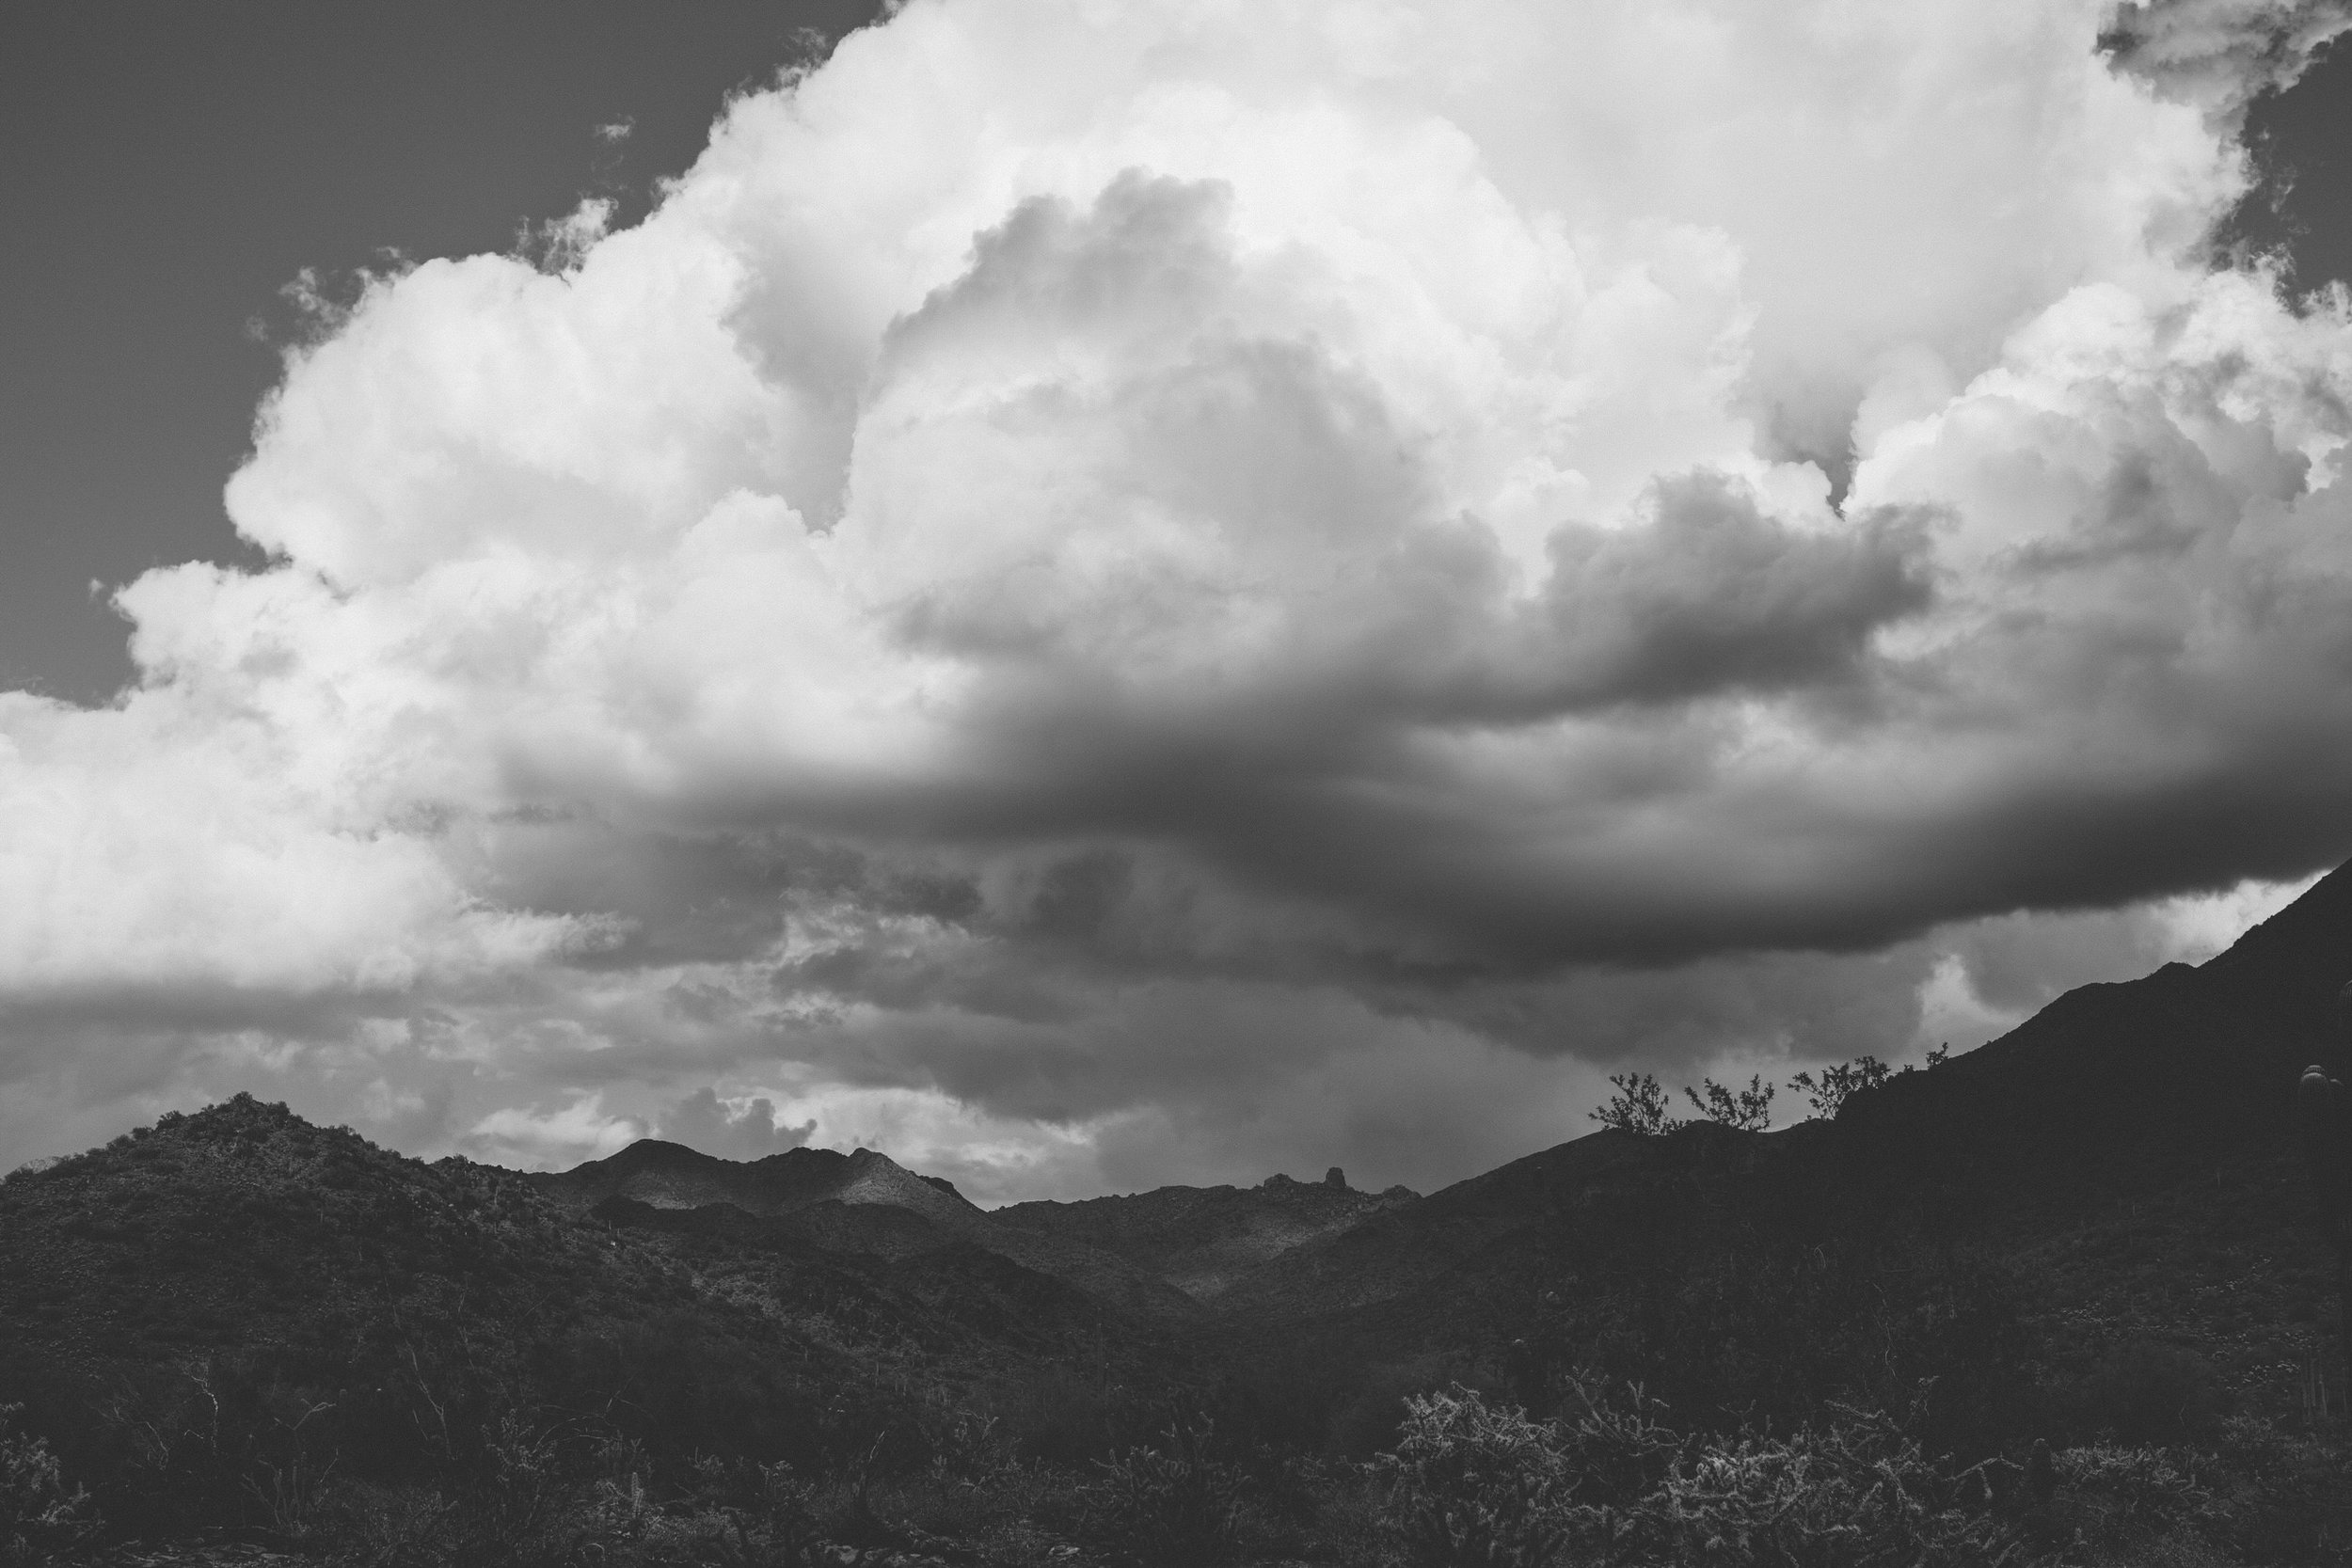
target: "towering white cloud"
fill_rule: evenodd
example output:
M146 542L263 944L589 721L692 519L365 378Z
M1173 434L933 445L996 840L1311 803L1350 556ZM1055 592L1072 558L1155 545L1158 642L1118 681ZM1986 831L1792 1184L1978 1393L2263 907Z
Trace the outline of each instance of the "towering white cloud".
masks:
M169 568L123 590L142 683L105 711L0 699L0 1077L91 1122L265 1070L306 1105L424 1146L553 1151L665 1126L742 1148L898 1128L979 1193L1281 1164L1438 1180L1540 1135L1480 1109L1507 1098L1565 1137L1607 1063L1903 1052L1921 1032L2189 940L2152 904L2069 974L1993 979L2011 911L2111 909L2309 872L2352 848L2352 554L2337 464L2352 387L2352 327L2341 304L2291 305L2266 272L2211 272L2203 242L2246 182L2235 117L2346 20L2318 5L1583 5L915 0L803 77L733 103L702 159L633 230L583 208L542 257L434 261L383 280L288 364L228 503L269 569ZM1255 1142L1209 1132L1250 1108Z

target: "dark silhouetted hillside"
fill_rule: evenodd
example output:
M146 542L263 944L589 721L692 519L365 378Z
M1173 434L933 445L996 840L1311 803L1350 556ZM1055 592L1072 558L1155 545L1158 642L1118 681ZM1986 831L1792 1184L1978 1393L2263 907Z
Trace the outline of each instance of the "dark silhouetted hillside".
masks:
M2352 875L2339 871L2212 962L2073 991L1984 1049L1853 1095L1836 1117L1759 1135L1704 1124L1658 1136L1593 1132L1425 1196L1275 1180L1255 1188L1184 1188L988 1213L871 1149L729 1162L654 1140L554 1176L405 1159L244 1097L0 1183L0 1392L122 1518L158 1531L232 1524L287 1534L286 1478L326 1462L359 1499L385 1486L469 1523L434 1561L484 1560L532 1464L570 1477L571 1542L646 1542L610 1482L616 1451L743 1542L757 1503L765 1560L790 1561L815 1475L829 1478L828 1529L874 1534L873 1478L927 1476L929 1518L991 1519L1017 1544L971 1562L1037 1562L1076 1539L1131 1554L1168 1499L1261 1497L1263 1540L1327 1549L1279 1510L1375 1508L1372 1472L1312 1469L1396 1445L1406 1396L1459 1386L1569 1420L1595 1390L1641 1386L1688 1433L1820 1431L1860 1410L1899 1412L1931 1450L2015 1465L2045 1438L2084 1476L2118 1465L2221 1465L2241 1500L2204 1517L2190 1561L2314 1561L2352 1515L2319 1410L2344 1408L2330 1259L2313 1224L2288 1108L2302 1066L2342 1056L2334 996L2352 973ZM2185 1542L2179 1519L2130 1540ZM1018 1534L1044 1511L1063 1535Z
M2341 1051L2334 996L2352 974L2352 873L2339 870L2205 966L2169 965L2140 980L2078 989L1987 1047L1851 1098L1837 1117L1757 1135L1701 1124L1663 1137L1597 1132L1286 1251L1238 1280L1213 1304L1241 1354L1320 1378L1324 1401L1349 1379L1423 1386L1459 1375L1534 1395L1548 1369L1596 1368L1721 1412L1804 1418L1881 1341L1875 1398L1888 1399L1905 1379L1932 1376L1979 1437L2007 1422L2085 1420L2125 1365L2162 1364L2183 1391L2174 1408L2283 1408L2332 1354L2330 1262L2312 1220L2289 1111L2301 1068Z
M961 1197L949 1184L914 1175L876 1150L860 1148L848 1155L803 1148L754 1162L731 1162L650 1138L567 1172L523 1178L564 1208L586 1213L618 1197L654 1212L723 1206L745 1215L778 1222L761 1233L772 1239L790 1237L837 1252L902 1259L938 1249L976 1247L1065 1282L1129 1314L1179 1323L1198 1315L1192 1298L1114 1253L1072 1237L1003 1225Z
M943 1397L980 1402L1087 1365L1141 1390L1164 1374L1168 1349L1114 1305L886 1206L823 1199L801 1212L888 1214L933 1238L896 1259L822 1243L825 1228L717 1208L660 1210L612 1197L600 1217L551 1201L541 1181L454 1158L425 1164L243 1096L0 1183L0 1402L19 1401L79 1474L116 1477L109 1505L154 1527L257 1506L241 1489L261 1470L331 1452L342 1475L398 1480L479 1473L505 1433L600 1433L681 1464L694 1453L819 1465L846 1445L911 1441ZM970 1207L908 1177L931 1203Z
M1065 1202L1039 1201L1008 1206L992 1215L999 1223L1062 1238L1116 1254L1203 1303L1214 1301L1272 1259L1303 1245L1340 1234L1380 1213L1415 1202L1418 1195L1402 1186L1369 1195L1328 1180L1310 1185L1279 1175L1253 1188L1170 1186L1135 1195Z
M532 1173L524 1179L567 1208L587 1209L609 1197L621 1196L659 1209L686 1209L724 1202L754 1215L779 1215L818 1201L887 1204L946 1221L980 1212L946 1185L910 1174L877 1151L862 1148L846 1155L834 1150L801 1148L752 1162L732 1162L658 1139L642 1139L606 1159L589 1162L563 1173Z

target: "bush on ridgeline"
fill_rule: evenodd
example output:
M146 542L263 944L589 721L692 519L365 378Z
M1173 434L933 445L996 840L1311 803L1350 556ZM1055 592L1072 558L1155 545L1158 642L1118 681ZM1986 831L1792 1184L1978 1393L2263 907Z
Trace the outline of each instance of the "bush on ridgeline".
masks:
M1775 1094L1775 1085L1764 1084L1759 1075L1753 1075L1748 1087L1735 1090L1708 1078L1703 1080L1703 1094L1685 1085L1683 1092L1708 1121L1740 1131L1761 1132L1770 1128L1770 1106Z
M1671 1132L1684 1124L1670 1114L1670 1100L1653 1074L1613 1074L1609 1080L1617 1091L1605 1105L1588 1115L1603 1127L1641 1135L1654 1135Z
M1653 1074L1613 1074L1609 1080L1616 1091L1603 1106L1588 1115L1603 1127L1645 1136L1670 1133L1692 1122L1672 1116L1670 1097ZM1741 1131L1764 1131L1770 1126L1770 1107L1776 1090L1756 1075L1743 1090L1727 1086L1709 1079L1703 1080L1703 1092L1685 1085L1682 1091L1706 1120Z
M1883 1085L1893 1074L1889 1066L1867 1053L1852 1061L1825 1067L1818 1077L1810 1072L1799 1072L1790 1080L1791 1087L1805 1095L1817 1117L1833 1119L1846 1101L1855 1094ZM1943 1060L1941 1053L1931 1055L1931 1066Z

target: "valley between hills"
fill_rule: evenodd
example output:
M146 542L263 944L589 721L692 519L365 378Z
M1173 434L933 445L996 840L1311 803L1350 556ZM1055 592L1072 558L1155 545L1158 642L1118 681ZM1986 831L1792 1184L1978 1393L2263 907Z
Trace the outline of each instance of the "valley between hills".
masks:
M0 1560L872 1563L2337 1563L2352 1550L2336 1266L2296 1146L2292 1094L2307 1063L2348 1064L2335 997L2352 973L2352 872L2339 871L2212 961L2071 992L1999 1041L1851 1096L1835 1116L1760 1134L1705 1123L1653 1136L1593 1131L1433 1194L1355 1191L1341 1176L982 1209L878 1151L803 1149L739 1164L652 1139L561 1174L407 1158L244 1095L0 1183Z

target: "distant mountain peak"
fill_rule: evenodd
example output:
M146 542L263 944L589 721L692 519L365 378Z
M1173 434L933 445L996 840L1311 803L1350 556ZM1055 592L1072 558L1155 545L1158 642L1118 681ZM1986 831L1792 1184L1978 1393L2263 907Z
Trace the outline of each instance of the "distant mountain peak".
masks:
M1284 1254L1329 1240L1385 1212L1419 1201L1417 1195L1401 1185L1373 1196L1329 1180L1308 1184L1279 1173L1249 1188L1167 1186L1131 1195L1064 1202L1036 1201L995 1210L994 1220L1039 1234L1078 1242L1118 1254L1200 1301L1214 1301L1256 1269Z
M905 1169L881 1151L860 1148L849 1158L852 1176L833 1196L844 1204L882 1203L907 1209L953 1225L982 1212L949 1188L943 1192L939 1186Z
M529 1179L556 1202L584 1212L613 1197L666 1211L727 1205L752 1215L775 1217L822 1202L896 1206L954 1229L982 1214L949 1183L911 1173L881 1150L861 1146L850 1152L802 1148L749 1162L731 1161L664 1140L646 1138L603 1159L586 1162L566 1172L535 1174Z
M647 1168L666 1166L701 1166L723 1163L715 1157L684 1145L656 1138L640 1138L600 1162L591 1162L615 1168Z

